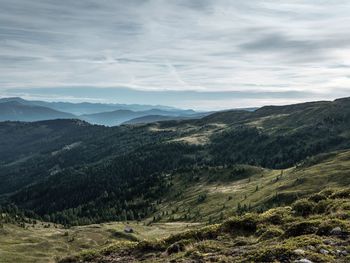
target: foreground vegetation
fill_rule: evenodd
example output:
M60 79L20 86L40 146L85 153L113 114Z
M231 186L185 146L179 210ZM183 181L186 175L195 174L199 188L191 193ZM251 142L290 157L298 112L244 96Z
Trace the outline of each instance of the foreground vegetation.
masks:
M350 220L350 209L349 190L350 151L341 151L312 157L292 168L281 170L267 169L246 165L207 167L178 171L167 176L172 183L167 194L155 204L155 212L140 222L104 223L100 224L65 228L61 225L40 222L26 217L21 210L11 210L11 218L2 218L3 226L0 238L1 256L8 262L50 262L68 255L75 255L80 251L84 251L82 255L70 258L74 262L84 259L93 262L101 260L115 260L119 258L121 262L135 261L164 262L166 256L178 261L195 260L201 261L220 260L231 262L244 261L252 252L257 258L249 258L257 263L259 254L263 248L276 248L282 241L281 255L290 246L291 258L298 259L294 251L309 246L315 246L314 254L305 251L308 259L314 262L346 262L347 240L345 236L341 237L315 232L306 235L286 236L291 226L302 224L315 230L328 222L333 228L340 227L343 234L347 231ZM238 220L245 223L251 221L253 229L242 231L240 224L231 223ZM131 234L123 233L125 225L129 225L136 231ZM282 262L282 258L273 255L259 262L271 262L273 257ZM339 250L343 253L337 257L331 254L330 250ZM321 248L328 249L329 253L323 257L319 252ZM337 244L332 246L322 243L330 239ZM178 253L168 252L172 249L178 250L178 246L182 247ZM190 258L191 254L197 255L198 259ZM305 246L296 245L305 241ZM168 235L181 233L170 238ZM142 246L152 246L145 250ZM227 229L227 224L233 224Z
M296 201L291 206L274 208L260 214L252 213L247 213L241 216L232 217L222 223L207 226L196 230L192 230L177 234L161 240L136 242L130 241L117 243L97 251L88 251L76 256L63 259L60 263L75 262L161 262L167 261L176 262L310 262L350 262L350 190L337 190L327 189L307 198Z
M136 222L113 222L95 225L82 226L72 227L68 229L56 224L42 222L28 223L18 223L14 222L8 223L2 223L0 230L0 263L11 263L15 262L26 263L32 263L37 262L41 263L56 262L58 259L70 254L75 254L80 251L94 248L98 248L110 245L120 241L141 241L145 240L150 241L169 236L171 234L177 233L189 228L197 228L198 224L182 223L160 223L149 225ZM134 230L132 234L127 234L123 232L126 225Z

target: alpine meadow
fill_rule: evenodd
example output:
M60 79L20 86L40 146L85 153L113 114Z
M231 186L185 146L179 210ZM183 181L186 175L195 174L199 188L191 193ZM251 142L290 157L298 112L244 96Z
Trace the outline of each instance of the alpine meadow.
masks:
M314 1L140 0L0 0L0 263L113 263L120 262L169 263L242 262L346 263L350 261L350 2L337 0L330 3L319 0Z

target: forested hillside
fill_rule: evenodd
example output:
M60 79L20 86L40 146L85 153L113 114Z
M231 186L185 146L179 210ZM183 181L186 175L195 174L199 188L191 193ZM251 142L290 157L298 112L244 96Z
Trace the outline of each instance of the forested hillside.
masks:
M198 168L223 167L239 164L247 164L266 168L285 169L298 164L307 158L317 154L349 148L350 108L350 99L341 99L333 102L317 102L275 107L263 107L253 112L241 111L231 111L213 114L199 120L169 121L135 126L127 125L111 128L93 125L78 120L59 120L30 123L4 122L0 124L0 151L1 157L0 175L2 183L0 187L3 203L10 203L47 220L69 225L129 219L141 219L155 212L159 203L173 184L173 175L180 171L191 171L196 172Z

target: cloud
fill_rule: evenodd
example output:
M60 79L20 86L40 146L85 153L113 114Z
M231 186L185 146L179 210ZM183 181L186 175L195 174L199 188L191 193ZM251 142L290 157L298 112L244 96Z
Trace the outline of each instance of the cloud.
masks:
M284 98L271 98L271 102L293 99L293 92L301 93L297 100L309 100L312 93L314 98L324 98L326 94L336 94L335 89L350 91L349 73L350 57L350 2L345 0L335 0L331 3L323 0L307 1L298 0L280 1L181 0L168 1L164 0L129 1L97 0L56 1L52 0L0 0L0 94L19 87L29 90L39 87L47 88L92 86L97 88L112 87L116 89L123 87L145 91L193 91L223 94L227 92L246 92L254 95L254 101L262 101L264 94L283 94ZM221 98L216 102L206 97L201 100L187 100L199 107L205 101L219 105ZM226 106L238 104L239 97L226 100ZM168 101L173 104L179 102Z

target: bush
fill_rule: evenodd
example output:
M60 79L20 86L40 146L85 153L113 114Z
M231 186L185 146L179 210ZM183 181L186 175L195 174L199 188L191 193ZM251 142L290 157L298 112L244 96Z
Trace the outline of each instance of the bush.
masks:
M260 235L260 240L268 240L273 238L282 236L285 233L280 228L276 227L270 227L263 229L258 232L262 233Z
M307 199L309 200L317 203L323 200L326 200L327 198L327 196L325 194L317 193L312 195Z
M330 196L333 199L339 199L350 198L350 189L343 189L345 190L341 190L334 193Z
M289 207L281 207L277 208L271 209L263 213L261 216L262 221L267 223L272 224L278 225L282 224L290 217L291 213L291 208Z
M205 194L200 194L197 198L197 203L201 203L204 202L207 197L207 195Z
M136 246L136 249L143 253L151 252L156 251L162 251L166 249L164 241L152 241L154 242L144 240L139 242L138 242Z
M306 216L310 215L313 211L313 207L314 208L316 204L313 202L306 199L301 199L297 201L292 205L292 208L295 212L298 215L302 216Z
M318 214L322 214L327 212L329 207L332 203L330 200L323 200L319 202L318 202L315 207L314 206L313 212Z
M172 244L166 249L166 253L169 255L174 254L172 253L177 253L181 252L185 250L186 245L187 245L194 241L192 240L181 240L183 241L179 241Z
M346 224L341 220L337 219L330 219L332 220L327 220L321 223L318 230L316 234L319 235L329 235L332 229L336 227L340 227L342 229L346 228Z
M257 224L258 216L253 214L246 214L245 216L239 217L234 217L228 220L222 224L221 229L222 231L226 232L237 233L246 232L251 233L255 233L257 229Z
M295 253L289 248L282 246L273 246L275 247L270 247L261 249L252 256L250 262L291 262L291 258L295 257Z
M330 188L326 189L320 192L320 194L324 195L328 198L334 193L334 189L328 189Z
M321 223L318 221L303 221L305 222L301 222L290 225L287 229L285 233L287 237L293 237L302 235L313 234L317 232L318 228L318 225Z

